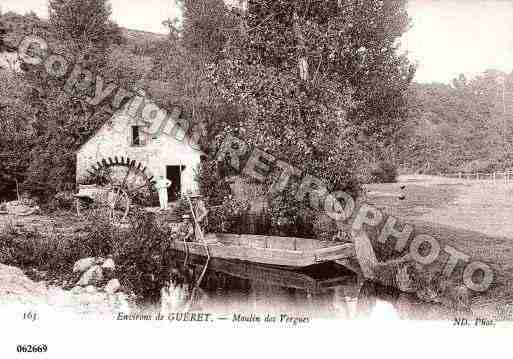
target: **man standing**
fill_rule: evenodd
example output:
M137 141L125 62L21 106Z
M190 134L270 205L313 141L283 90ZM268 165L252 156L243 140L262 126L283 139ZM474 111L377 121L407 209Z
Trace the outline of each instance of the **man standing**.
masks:
M172 182L166 178L162 177L164 176L159 176L157 180L156 179L155 187L157 191L159 196L160 208L162 210L167 210L168 208L168 189L171 185Z

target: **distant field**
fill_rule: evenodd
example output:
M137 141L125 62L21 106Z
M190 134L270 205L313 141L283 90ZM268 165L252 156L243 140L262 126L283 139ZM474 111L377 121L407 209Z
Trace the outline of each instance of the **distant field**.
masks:
M500 182L494 183L490 181L479 182L427 176L401 176L398 183L392 184L378 184L366 185L366 189L370 192L368 202L387 210L388 213L404 218L408 218L449 225L458 228L480 232L492 236L507 237L513 239L513 183L507 184ZM402 192L405 196L404 200L398 199ZM404 191L399 188L405 186Z
M474 260L481 260L491 265L497 273L497 285L484 297L479 299L483 301L495 301L499 298L509 301L513 299L513 184L458 180L427 176L402 176L396 184L378 184L366 185L367 194L367 203L374 204L386 212L414 225L418 232L433 235L443 245L448 244L470 256ZM402 192L405 196L404 201L398 198ZM404 191L399 188L405 186Z

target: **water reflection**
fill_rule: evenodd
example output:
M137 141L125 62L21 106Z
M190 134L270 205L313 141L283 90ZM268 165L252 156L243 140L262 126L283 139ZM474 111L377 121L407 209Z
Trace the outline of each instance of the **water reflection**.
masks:
M402 293L396 289L365 281L343 267L331 262L297 271L242 262L211 259L200 285L196 286L205 266L205 259L193 256L186 259L179 251L173 260L169 284L161 292L161 310L164 314L179 311L204 311L231 316L233 313L278 314L285 313L292 316L318 318L389 320L409 319L418 320L452 320L461 313L438 304L422 302L413 294Z

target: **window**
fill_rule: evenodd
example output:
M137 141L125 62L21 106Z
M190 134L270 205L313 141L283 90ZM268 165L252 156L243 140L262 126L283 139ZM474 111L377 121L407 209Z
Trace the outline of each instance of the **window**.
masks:
M131 144L134 146L141 146L145 145L145 143L142 131L141 130L140 126L131 126Z

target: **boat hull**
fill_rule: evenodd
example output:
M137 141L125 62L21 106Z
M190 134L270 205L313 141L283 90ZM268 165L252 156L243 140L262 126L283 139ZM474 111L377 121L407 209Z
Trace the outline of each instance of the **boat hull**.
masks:
M262 264L296 268L301 268L325 262L334 261L355 256L354 245L350 243L336 244L326 244L316 240L299 238L245 235L223 235L209 234L206 239L207 245L201 242L185 242L176 240L172 242L172 246L176 250L207 257L207 246L210 257L232 260L236 260Z

